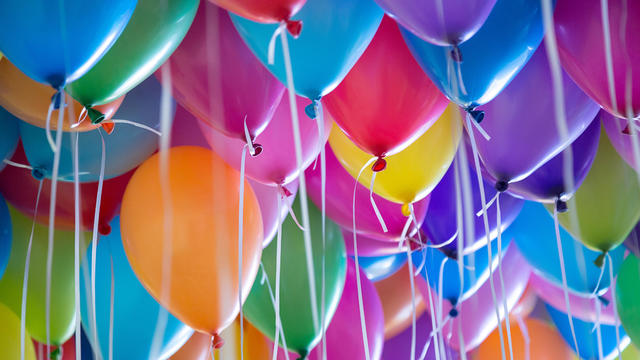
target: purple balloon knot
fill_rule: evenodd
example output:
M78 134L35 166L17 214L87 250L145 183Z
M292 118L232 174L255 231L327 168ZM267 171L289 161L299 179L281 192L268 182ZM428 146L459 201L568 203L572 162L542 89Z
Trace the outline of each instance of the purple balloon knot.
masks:
M462 54L460 49L457 45L453 45L451 52L450 50L450 55L451 57L454 61L459 63L463 61Z
M555 205L558 213L563 213L567 211L568 210L567 203L559 198L557 198L555 202Z
M509 185L507 181L501 180L500 180L496 182L495 186L496 192L497 190L500 194L501 193L505 192L508 188Z

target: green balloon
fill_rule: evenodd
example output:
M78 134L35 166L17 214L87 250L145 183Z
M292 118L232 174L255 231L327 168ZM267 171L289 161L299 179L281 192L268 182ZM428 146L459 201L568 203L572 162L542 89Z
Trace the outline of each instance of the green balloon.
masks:
M637 174L618 154L610 142L602 127L598 150L592 166L584 181L568 204L569 212L559 215L559 222L576 238L589 248L605 253L621 244L640 219L640 188ZM578 221L572 225L570 214L573 211L577 212ZM603 261L603 256L598 259Z
M615 293L615 301L618 314L623 327L629 336L631 340L636 346L640 346L640 297L637 295L640 288L640 263L637 257L630 253L623 263L618 272Z
M74 231L55 230L54 240L51 285L50 322L50 340L52 344L58 345L64 343L75 331L74 267ZM46 343L46 274L48 239L48 227L36 223L34 230L28 281L26 312L26 328L33 338L39 342ZM13 230L13 242L8 264L5 274L0 280L0 302L5 304L19 317L21 313L22 295L26 255L33 220L9 206ZM83 254L91 237L91 233L83 233L80 237L85 239L81 244L80 254Z
M290 216L284 221L282 229L282 244L280 290L280 315L287 347L304 357L321 339L321 315L322 257L322 225L321 212L310 202L309 211L313 261L315 273L316 295L318 310L318 327L314 329L311 304L303 233ZM324 316L327 327L334 314L343 290L346 274L346 249L339 226L327 219L326 225L325 290L325 311ZM262 282L263 272L261 268L243 307L246 318L264 334L273 340L276 332L274 306L271 299L267 281ZM273 240L263 251L261 260L275 298L277 240ZM301 220L299 199L292 205L297 218Z
M86 107L104 104L112 101L123 95L139 84L156 70L173 52L181 42L193 21L199 2L198 0L139 0L128 24L113 46L95 66L79 79L68 85L66 90L78 101Z

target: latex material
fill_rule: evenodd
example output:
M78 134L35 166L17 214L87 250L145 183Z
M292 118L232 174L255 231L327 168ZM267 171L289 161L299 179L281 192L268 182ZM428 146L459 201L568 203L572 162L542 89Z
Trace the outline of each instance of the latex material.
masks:
M461 132L460 115L457 108L450 104L443 114L424 134L408 147L399 153L386 158L387 165L386 169L378 173L373 188L377 194L391 201L403 204L412 203L425 198L445 174L454 157L460 137ZM338 128L334 128L329 138L329 142L335 155L348 172L355 178L363 166L371 157L356 146ZM368 168L363 171L359 180L361 184L369 188L372 175L372 169Z
M20 359L21 355L20 342L20 318L14 314L11 309L5 305L0 303L0 321L3 325L0 329L0 354L4 359ZM35 360L37 359L33 344L29 339L29 335L27 332L26 336L25 347L25 360Z
M304 6L306 0L222 0L209 0L220 6L239 15L254 21L267 23L276 22L287 20Z
M3 160L11 158L17 146L19 138L19 134L18 125L20 120L1 107L0 108L0 172L6 165Z
M336 123L359 148L374 156L392 155L401 151L423 134L438 118L449 102L423 72L404 43L397 24L390 17L384 17L373 39L363 54L338 87L322 100Z
M381 360L407 359L411 357L410 353L412 337L412 329L410 325L403 331L397 335L386 340L384 344L383 352ZM430 335L433 329L429 313L425 312L416 320L416 354L420 354L425 345L425 343L431 339ZM429 360L433 360L437 359L435 349L434 340L431 340L426 355L424 359ZM445 348L446 359L455 360L459 358L457 352L453 351L446 343Z
M33 345L35 350L36 359L45 359L50 358L50 353L56 349L60 348L60 356L56 360L76 360L75 351L75 337L73 336L60 346L49 346L50 351L51 352L47 353L47 346L34 340L32 340ZM82 347L91 345L82 343ZM88 353L92 353L92 349L90 349ZM84 350L82 354L84 355ZM19 345L19 339L18 342Z
M175 316L193 329L211 334L218 333L233 321L239 310L237 295L240 290L238 280L238 193L240 182L239 174L210 150L188 146L170 148L167 153L169 174L164 182L169 190L170 198L163 200L162 183L160 175L160 154L156 154L147 160L136 170L124 194L121 212L122 237L127 257L137 277L150 293ZM244 196L242 266L242 295L246 297L257 273L263 240L261 216L255 195L245 179ZM162 269L164 254L163 241L167 241L171 247L171 286L162 298ZM233 295L234 301L223 300L217 294ZM171 214L171 220L164 219L165 210ZM171 207L165 208L165 200ZM169 226L163 226L168 220Z
M384 237L384 235L374 236L370 236L359 234L357 236L357 247L359 256L380 256L395 255L401 253L406 253L406 246L401 246L399 240L393 241L389 241L390 239ZM346 246L348 255L354 256L353 238L353 234L350 229L341 228Z
M384 256L368 257L359 256L359 264L362 270L366 275L367 278L373 282L377 282L385 279L391 276L406 264L407 258L405 253L399 253L397 254Z
M7 267L9 260L11 252L13 240L13 235L11 219L8 207L4 197L0 194L0 279L1 279Z
M618 274L617 282L615 291L616 301L616 305L622 325L629 335L634 344L640 344L640 328L639 324L640 314L640 306L637 300L637 290L640 283L640 263L634 255L629 255L622 265Z
M621 119L613 116L606 112L600 111L599 116L606 131L607 136L618 153L625 161L630 166L638 171L638 167L637 167L633 152L632 130L628 126L629 123L627 119Z
M289 39L289 49L296 94L315 100L331 92L344 78L370 43L380 23L383 13L371 0L328 0L318 1L308 1L292 20L301 20L304 28L297 39ZM273 66L268 64L268 44L278 25L259 24L232 14L232 20L236 28L251 50L260 60L281 82L286 84L286 75L280 40L276 41L274 62Z

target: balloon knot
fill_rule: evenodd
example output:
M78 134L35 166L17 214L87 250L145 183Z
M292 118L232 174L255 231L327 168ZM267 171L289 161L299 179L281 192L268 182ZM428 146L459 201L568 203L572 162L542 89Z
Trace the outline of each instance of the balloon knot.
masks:
M61 351L60 347L57 347L51 351L49 355L49 357L50 359L55 360L60 359L61 355Z
M559 198L557 198L555 202L556 208L558 213L563 213L567 211L568 211L567 203Z
M315 119L317 115L315 109L315 103L312 102L312 103L306 106L305 109L305 114L311 119Z
M263 150L263 148L261 144L255 143L253 145L254 151L250 155L253 157L260 155Z
M628 123L622 131L621 130L622 134L629 135L631 134L630 129Z
M453 45L453 47L450 53L451 58L456 62L460 63L461 62L463 61L462 54L460 49L457 45Z
M477 124L480 124L483 120L485 115L484 111L480 110L475 110L475 108L470 108L472 107L466 109L466 110L471 116Z
M303 23L301 20L292 20L288 19L287 21L286 19L286 27L288 31L293 37L294 39L298 38L301 32Z
M387 165L387 163L385 159L381 156L373 163L372 168L371 168L373 172L379 172L385 169Z
M90 119L92 124L100 124L104 119L105 121L105 115L99 111L91 107L87 107L87 113Z
M603 296L598 296L598 299L605 307L609 305L610 301Z
M110 234L112 229L110 225L105 223L100 223L98 226L98 231L100 235L106 236Z
M500 180L496 182L495 186L496 192L497 190L500 194L501 193L505 192L508 188L508 182L503 180Z
M43 179L45 176L45 170L41 168L37 167L34 167L32 170L32 175L35 179L39 181Z
M458 256L458 254L456 250L453 250L447 251L446 250L444 251L446 256L453 260L457 260Z
M606 254L607 253L603 252L595 259L594 264L599 268L601 268L602 267L604 263L604 259Z
M402 214L406 217L410 216L411 214L410 207L408 203L404 203L401 208Z
M300 357L296 360L306 360L308 357L308 351L306 350L302 350L298 352L298 353Z
M290 197L292 194L292 192L284 186L280 186L282 193L284 197Z
M211 339L211 344L214 350L215 349L219 349L223 346L225 342L224 339L219 335L220 334L214 333Z
M457 317L459 313L457 309L456 308L452 308L449 312L449 316L453 318Z
M102 122L100 125L105 131L108 135L112 134L114 130L115 124L116 123L110 122Z
M62 94L62 92L61 90L57 90L51 98L51 103L53 104L53 108L54 110L58 110L60 107L60 102Z

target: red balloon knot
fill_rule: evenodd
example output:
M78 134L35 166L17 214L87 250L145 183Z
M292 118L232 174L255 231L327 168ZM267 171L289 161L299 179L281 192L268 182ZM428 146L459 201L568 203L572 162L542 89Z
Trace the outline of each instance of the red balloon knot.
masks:
M282 193L284 197L290 197L292 194L290 190L289 190L284 186L280 186Z
M109 122L103 122L100 124L107 134L112 134L115 126L115 123Z
M286 20L286 26L288 31L294 38L298 38L301 32L302 28L302 24L303 24L301 20Z
M261 144L255 143L253 145L254 152L250 155L253 157L260 155L263 150L263 148Z
M630 130L629 125L626 125L624 129L623 128L622 133L626 135L630 135L631 134Z
M371 168L373 172L378 172L383 170L386 168L387 164L386 160L382 157L379 157L374 163Z
M215 349L219 349L223 346L225 342L224 339L218 334L216 333L212 336L211 341L212 347Z
M112 229L110 225L105 223L100 223L98 226L98 231L101 235L105 236L110 234Z

